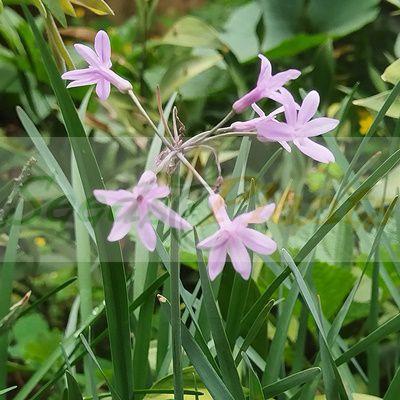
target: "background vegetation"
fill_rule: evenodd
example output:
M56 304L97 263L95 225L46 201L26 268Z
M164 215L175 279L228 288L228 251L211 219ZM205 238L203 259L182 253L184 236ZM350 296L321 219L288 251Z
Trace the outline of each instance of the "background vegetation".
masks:
M82 222L91 188L102 186L102 178L109 188L131 187L158 147L150 127L125 95L113 91L107 103L101 103L84 87L69 92L80 113L77 117L67 92L59 88L58 73L80 63L71 44L92 41L98 28L106 30L112 39L114 69L131 81L155 121L159 119L154 91L159 84L167 114L175 103L188 136L213 126L227 114L236 98L254 84L258 67L257 53L262 52L270 59L275 70L298 68L303 74L292 86L299 98L314 88L321 94L322 113L342 119L339 128L324 140L337 157L334 165L315 164L298 152L286 154L274 144L266 146L239 139L218 142L225 179L222 192L232 203L274 201L279 205L268 227L280 247L288 251L265 258L254 257L253 277L247 288L240 287L231 269L226 267L221 280L211 288L201 276L202 264L194 250L192 233L182 238L179 247L181 260L184 388L204 393L199 398L270 398L288 399L339 398L369 399L367 394L390 400L397 400L400 392L399 347L400 313L400 210L396 198L399 188L400 101L398 97L400 69L399 2L372 0L259 0L170 1L34 0L18 1L2 0L0 6L0 254L3 261L0 271L0 398L31 399L78 399L111 392L125 400L132 378L136 398L172 399L173 387L168 305L157 303L156 292L169 297L169 237L153 259L132 239L121 242L124 263L107 264L107 254L118 250L105 242L95 245L91 237L102 238L110 219L103 223ZM195 224L200 237L214 230L204 192L182 167L181 212ZM217 178L212 155L203 150L191 154L194 165L211 183ZM104 316L104 292L116 302L105 307L116 318L112 326ZM126 301L124 294L127 283L131 327L124 331ZM242 394L229 381L241 377ZM33 19L21 9L22 2L28 6ZM237 372L229 367L237 356Z

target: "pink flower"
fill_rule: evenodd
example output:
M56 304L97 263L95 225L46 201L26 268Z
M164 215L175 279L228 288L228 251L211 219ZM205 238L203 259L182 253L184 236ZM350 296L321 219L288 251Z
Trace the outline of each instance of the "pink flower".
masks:
M237 113L241 113L248 107L254 103L264 98L269 98L274 100L278 100L279 96L278 90L290 80L296 79L300 76L301 72L295 69L291 69L275 74L277 75L272 76L272 68L268 59L264 55L260 54L258 55L261 60L261 67L256 87L239 99L233 104L233 110Z
M170 190L166 185L157 185L156 176L153 171L145 171L140 178L138 183L131 191L125 190L94 190L94 195L99 202L112 206L115 205L120 207L115 219L112 229L108 237L108 241L116 241L125 237L134 225L139 238L146 248L150 251L154 251L156 244L156 234L150 220L150 214L152 214L158 219L170 226L179 229L189 229L193 227L178 214L162 203L159 199L169 196Z
M260 254L271 254L276 250L277 246L275 242L265 235L253 229L247 227L248 224L263 223L271 216L275 208L275 204L270 204L266 206L260 207L251 212L245 213L231 220L227 214L224 199L219 195L216 194L209 197L209 203L220 228L217 232L200 242L196 247L201 248L210 249L208 260L208 271L211 280L214 280L221 272L223 268L228 254L236 271L245 279L249 279L252 267L251 260L246 247Z
M291 149L287 142L292 141L297 148L306 155L317 161L324 163L335 162L334 155L327 148L312 141L309 137L321 135L332 130L338 125L339 121L335 119L323 117L312 119L316 112L320 101L319 94L315 91L311 91L304 99L300 107L297 105L292 96L286 89L281 89L281 100L284 106L286 122L280 122L275 119L261 118L255 123L259 141L277 141L290 153Z
M116 88L122 92L128 91L132 89L130 82L124 79L111 70L112 63L111 60L111 50L110 41L107 33L101 30L96 34L94 45L94 50L85 45L79 44L75 44L74 46L78 54L89 64L88 68L82 69L78 69L67 72L62 75L62 79L73 81L68 84L67 88L96 84L96 93L101 100L105 100L109 97L110 91L110 85L113 84Z

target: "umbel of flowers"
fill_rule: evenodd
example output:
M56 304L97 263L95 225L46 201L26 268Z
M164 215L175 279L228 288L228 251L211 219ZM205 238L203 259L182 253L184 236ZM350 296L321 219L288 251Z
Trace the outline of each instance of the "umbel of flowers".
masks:
M160 153L159 162L154 171L145 171L131 190L95 190L94 195L99 202L117 208L117 214L108 240L115 241L122 239L134 228L139 239L150 252L156 249L156 234L150 218L152 216L168 225L177 229L187 230L192 229L192 225L163 203L162 199L166 198L170 193L169 186L157 184L157 174L173 162L180 162L187 166L209 193L209 205L218 224L219 228L215 233L199 242L197 247L209 250L208 263L208 271L211 280L215 279L222 271L228 256L235 270L246 280L251 276L251 260L247 249L260 254L272 254L277 248L276 242L266 235L248 226L263 223L274 213L275 205L269 204L230 219L227 213L224 199L212 189L186 158L185 153L199 146L208 146L214 140L228 136L243 135L254 136L261 142L278 142L286 151L291 152L291 143L306 155L317 161L324 163L334 162L334 156L328 149L310 139L333 130L339 121L335 119L323 117L313 118L317 112L320 100L319 95L315 90L306 95L301 104L297 103L292 95L284 86L290 81L298 78L302 72L294 69L287 70L273 75L271 65L267 58L260 54L261 66L256 86L233 104L231 112L213 129L200 133L185 141L177 131L175 122L172 133L160 113L161 119L165 126L169 139L161 135L133 92L131 84L111 70L111 49L109 37L104 31L99 31L96 36L93 49L81 44L76 44L75 48L78 53L88 64L87 68L70 71L63 74L61 78L71 81L67 87L96 85L96 92L101 101L106 101L110 94L111 85L129 95L165 145L165 149ZM224 124L235 115L241 113L251 106L259 117L244 121L238 121L224 128ZM256 103L267 97L278 104L276 110L266 115ZM283 119L276 119L282 113Z

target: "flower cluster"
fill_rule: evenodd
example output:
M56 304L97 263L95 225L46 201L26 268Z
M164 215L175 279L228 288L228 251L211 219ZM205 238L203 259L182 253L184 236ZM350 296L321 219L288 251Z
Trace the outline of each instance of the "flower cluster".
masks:
M205 141L218 137L220 124L212 130L200 133L185 142L175 129L172 135L167 124L165 127L171 138L172 143L161 137L166 149L159 155L160 163L155 171L144 171L136 186L129 190L95 190L94 195L99 202L118 208L114 224L108 238L109 241L117 241L125 237L134 226L138 238L150 252L156 249L157 237L151 221L151 216L174 228L185 230L192 228L191 224L159 200L165 198L171 193L168 186L158 184L156 174L175 157L188 167L209 192L209 205L219 226L216 232L198 243L198 248L209 250L208 267L210 279L215 279L223 270L228 254L235 270L245 279L249 279L252 268L248 249L260 254L271 255L277 248L277 242L247 225L264 223L274 213L275 205L271 204L257 208L253 211L241 214L232 219L228 215L224 199L213 191L185 157L184 153L197 146L210 147L203 145ZM328 149L309 139L330 131L337 126L338 121L331 118L315 117L320 101L317 91L310 91L299 106L284 85L300 76L300 71L292 69L272 75L272 66L265 56L259 55L262 64L256 86L233 104L233 110L237 115L251 106L258 116L248 121L235 122L229 127L233 134L254 133L261 142L277 142L290 153L291 148L289 143L293 143L301 152L319 162L328 163L334 161L334 156ZM70 71L63 74L63 79L72 81L67 87L75 87L95 84L98 97L105 101L109 96L112 84L122 92L129 92L130 96L159 136L156 127L133 93L131 84L111 70L111 50L110 41L105 31L99 31L95 39L94 50L87 46L79 44L75 45L76 52L89 64L88 68ZM256 103L265 98L271 99L280 105L276 110L266 115ZM280 115L284 115L284 120L278 119ZM232 111L224 121L233 115ZM161 122L166 124L161 115Z

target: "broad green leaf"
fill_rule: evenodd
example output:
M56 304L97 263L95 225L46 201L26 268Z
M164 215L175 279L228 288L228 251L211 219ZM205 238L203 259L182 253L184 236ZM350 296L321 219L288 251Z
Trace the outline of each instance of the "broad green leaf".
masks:
M54 17L59 21L64 28L67 26L67 22L62 8L59 0L41 0L43 3Z
M180 61L175 64L171 65L165 73L160 83L160 88L163 100L168 99L174 92L179 90L179 88L195 76L217 64L222 58L219 54L215 53L207 56L194 56L188 57L182 61Z
M261 16L261 12L260 8L256 2L249 2L233 11L219 36L221 40L232 52L240 63L255 58L259 52L259 42L256 31L257 25Z
M346 35L359 29L365 25L373 21L377 16L379 12L379 0L364 0L361 2L357 0L338 0L334 1L326 0L310 0L308 7L308 18L312 28L320 32L326 32L334 36L341 36Z
M296 34L296 35L283 41L275 47L272 48L266 51L265 54L269 59L274 59L278 60L284 57L290 57L298 54L304 51L317 46L323 43L327 38L327 34Z
M109 209L102 215L95 218L89 206L90 218L95 232L100 264L102 273L109 330L109 335L116 389L120 396L128 400L132 397L131 389L133 385L130 327L125 272L120 248L118 243L111 243L106 240L111 227L112 220ZM34 34L36 42L42 54L42 58L46 60L45 67L52 86L58 100L70 142L73 149L86 197L90 200L94 189L104 188L104 184L98 165L87 137L71 98L59 74L50 52L27 7L23 6L24 12Z
M176 46L195 47L218 49L222 48L223 44L218 37L218 32L213 28L198 18L191 16L186 16L175 23L172 27L166 34L161 41L161 44L168 44Z
M99 15L114 15L114 12L104 0L70 0L71 3L84 7Z
M353 104L364 107L370 109L374 111L379 111L389 96L391 91L387 91L382 93L365 98L353 101ZM388 110L385 115L393 118L400 118L400 98L397 98L392 104Z
M387 67L381 77L384 81L389 82L393 84L397 84L400 79L400 59L398 59L395 61Z

